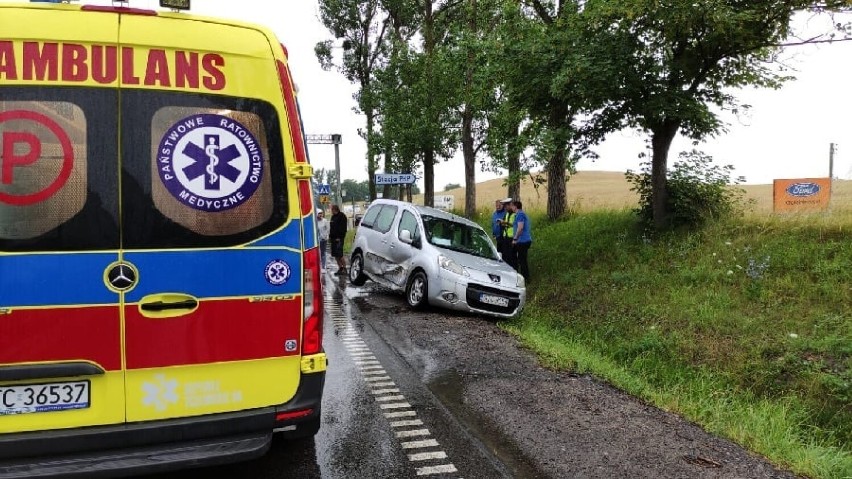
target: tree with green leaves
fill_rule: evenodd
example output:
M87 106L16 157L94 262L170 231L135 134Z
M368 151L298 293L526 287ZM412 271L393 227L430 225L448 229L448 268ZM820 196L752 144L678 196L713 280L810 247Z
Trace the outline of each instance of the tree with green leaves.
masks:
M367 165L370 199L376 198L375 179L377 150L375 135L376 102L373 87L374 71L378 62L385 53L385 40L390 18L382 14L380 0L319 0L322 23L334 34L336 39L342 39L343 59L338 69L350 81L358 84L359 88L355 96L359 108L366 118L366 130L361 134L367 143ZM332 39L316 44L315 52L323 68L327 70L333 68Z
M440 2L426 0L397 0L396 5L406 13L408 36L394 35L388 62L375 73L378 81L376 91L381 113L381 139L386 160L393 156L395 171L412 174L416 170L415 161L423 165L424 204L434 205L434 166L437 160L452 158L458 132L452 116L453 96L456 80L451 74L452 63L444 47L447 34L445 23L447 17L462 1ZM409 9L416 6L416 15Z
M499 84L498 65L493 54L493 31L499 20L501 0L466 0L451 14L446 15L446 38L442 46L448 58L452 77L457 79L450 94L454 97L452 101L460 130L459 140L463 157L465 176L465 214L470 218L476 213L476 172L480 153L486 146L490 132L489 112L497 108L499 96L495 94Z
M849 1L843 0L816 3L803 0L706 0L699 2L688 0L590 0L585 2L583 27L584 35L595 48L595 54L586 59L579 76L587 78L593 75L607 79L609 99L600 111L600 116L649 133L652 147L651 173L653 217L656 229L667 226L667 174L669 150L675 136L680 133L695 141L724 132L725 127L717 112L737 108L738 103L731 91L747 86L777 88L791 78L768 62L791 33L791 21L795 13L811 8L830 9L848 6ZM562 90L565 95L577 93L566 88Z
M581 116L594 108L581 92L571 71L584 61L584 53L593 48L581 34L577 26L582 19L583 0L566 0L559 2L543 0L506 0L500 32L503 62L502 76L506 95L510 98L510 104L521 106L529 116L521 136L536 150L535 156L547 172L547 214L552 220L562 217L567 209L566 172L572 171L577 161L584 155L591 155L590 145L602 138L605 129L595 122L583 122ZM520 154L515 146L513 154Z

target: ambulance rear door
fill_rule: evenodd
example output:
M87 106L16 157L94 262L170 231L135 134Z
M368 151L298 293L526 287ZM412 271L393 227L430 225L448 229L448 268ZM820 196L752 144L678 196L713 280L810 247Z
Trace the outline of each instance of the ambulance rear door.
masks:
M122 50L132 57L121 77L121 206L123 258L139 272L138 286L128 293L124 308L127 375L127 421L132 422L228 412L283 404L293 397L299 384L302 313L302 266L300 216L289 211L299 209L296 188L288 186L281 116L283 109L276 65L267 36L251 28L182 18L165 13L155 17L122 15L120 35Z
M0 6L0 433L62 429L122 423L125 419L120 292L133 285L134 273L119 264L118 163L118 84L116 75L118 19L114 16L92 15L73 7L40 8Z

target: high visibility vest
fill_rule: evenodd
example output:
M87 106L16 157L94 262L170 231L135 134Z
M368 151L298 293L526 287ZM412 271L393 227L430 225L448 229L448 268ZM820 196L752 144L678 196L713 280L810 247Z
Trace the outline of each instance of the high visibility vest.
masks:
M510 238L510 239L514 238L514 229L513 225L515 217L515 213L507 213L505 217L504 216L504 221L509 224L504 229L504 237Z

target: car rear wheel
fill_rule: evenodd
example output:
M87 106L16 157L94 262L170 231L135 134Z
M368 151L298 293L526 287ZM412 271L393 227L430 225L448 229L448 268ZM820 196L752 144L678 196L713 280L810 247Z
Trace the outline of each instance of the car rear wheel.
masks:
M416 271L409 279L405 293L407 302L412 309L419 309L425 306L428 302L428 281L426 275L423 271Z
M356 286L361 286L366 283L367 277L363 272L364 266L364 260L361 251L353 253L353 254L350 260L349 277L352 284Z

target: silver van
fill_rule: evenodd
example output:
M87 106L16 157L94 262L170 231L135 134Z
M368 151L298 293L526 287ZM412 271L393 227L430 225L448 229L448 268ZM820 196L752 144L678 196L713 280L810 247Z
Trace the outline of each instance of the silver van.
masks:
M477 224L464 218L435 209L392 200L376 200L369 208L358 227L353 245L349 273L350 281L357 286L363 285L368 278L390 289L404 292L407 303L414 309L430 304L456 310L474 312L496 317L511 317L519 314L525 303L526 291L524 278L501 259L488 234Z

